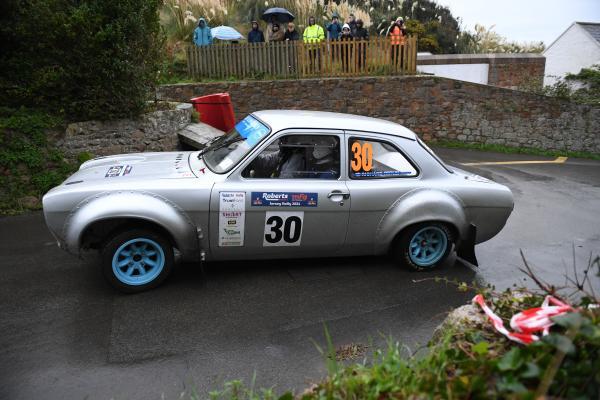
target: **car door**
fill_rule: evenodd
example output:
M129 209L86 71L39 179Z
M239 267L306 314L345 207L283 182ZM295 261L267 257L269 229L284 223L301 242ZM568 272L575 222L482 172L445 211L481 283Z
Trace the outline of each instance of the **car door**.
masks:
M211 257L215 259L314 257L335 255L342 247L345 239L351 200L344 178L345 172L344 136L342 130L303 130L287 131L277 134L249 157L223 182L214 184L211 196L210 230L211 240ZM292 162L297 156L283 156L288 151L294 154L303 154L303 162ZM324 160L330 164L313 165ZM315 159L328 152L327 158Z
M402 141L409 139L386 135L370 133L346 131L346 144L345 148L348 176L347 185L352 199L347 237L343 251L348 254L369 254L373 252L379 224L392 204L404 194L417 186L420 176L417 166L402 147Z

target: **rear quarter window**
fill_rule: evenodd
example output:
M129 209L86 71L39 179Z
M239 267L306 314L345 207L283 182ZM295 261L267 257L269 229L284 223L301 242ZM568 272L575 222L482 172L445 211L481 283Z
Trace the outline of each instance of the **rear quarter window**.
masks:
M349 166L348 171L351 179L373 179L392 178L413 177L417 176L419 172L415 165L394 145L387 141L353 137L349 141L348 154Z

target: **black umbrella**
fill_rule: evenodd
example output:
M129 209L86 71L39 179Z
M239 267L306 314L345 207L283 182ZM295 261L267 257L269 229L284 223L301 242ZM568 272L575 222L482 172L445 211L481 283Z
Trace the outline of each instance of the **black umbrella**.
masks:
M294 20L295 16L290 12L286 9L277 7L275 8L271 8L265 11L262 16L262 20L269 23L277 22L282 23L286 23Z

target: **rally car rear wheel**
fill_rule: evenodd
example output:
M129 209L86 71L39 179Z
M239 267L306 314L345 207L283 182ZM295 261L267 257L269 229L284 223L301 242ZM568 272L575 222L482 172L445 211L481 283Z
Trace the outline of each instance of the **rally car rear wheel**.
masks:
M116 235L106 243L102 250L102 268L104 276L111 285L122 292L131 293L139 292L156 287L165 280L172 270L174 257L171 243L161 235L148 229L131 229Z
M451 230L444 224L436 222L428 222L415 225L408 228L401 234L395 248L396 258L403 264L414 270L429 270L438 267L447 259L453 246L454 238Z

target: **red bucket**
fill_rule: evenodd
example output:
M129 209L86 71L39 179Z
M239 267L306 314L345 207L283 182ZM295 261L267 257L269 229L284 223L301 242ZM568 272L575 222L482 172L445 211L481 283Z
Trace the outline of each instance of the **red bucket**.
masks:
M200 114L200 121L205 123L225 132L229 132L235 125L235 117L229 93L218 93L194 98L192 98L191 102L196 111Z

